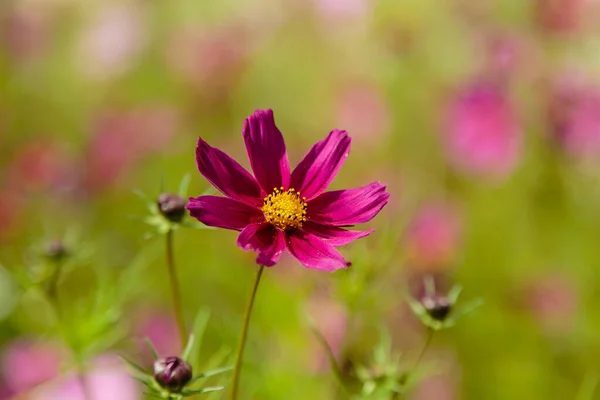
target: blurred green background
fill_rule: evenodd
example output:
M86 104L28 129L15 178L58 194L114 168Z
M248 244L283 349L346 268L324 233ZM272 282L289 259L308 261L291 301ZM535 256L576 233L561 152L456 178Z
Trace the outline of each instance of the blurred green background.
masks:
M198 196L211 186L196 170L194 152L198 135L249 167L240 135L244 118L258 108L271 108L286 140L292 165L333 128L346 129L353 138L353 150L332 188L358 187L377 179L389 185L390 203L370 224L377 232L341 250L353 267L333 274L306 270L290 257L265 272L257 300L242 379L243 399L334 399L338 390L323 351L310 331L307 314L313 318L343 364L368 364L382 328L389 332L404 369L414 363L426 332L404 302L406 293L419 294L423 276L433 274L441 292L460 282L465 299L483 298L484 305L435 337L423 363L423 377L408 396L412 399L592 399L600 368L599 253L600 221L600 92L598 76L600 69L600 3L592 0L237 0L209 1L183 0L2 0L0 9L0 288L1 398L76 400L82 396L48 389L62 386L76 364L62 337L89 368L103 369L103 357L126 354L150 367L141 339L149 335L164 356L178 353L162 238L143 239L152 228L140 221L148 211L135 189L153 198L163 191L175 192L186 173L192 176L188 195ZM180 229L175 232L175 255L183 290L186 318L190 323L199 309L211 310L208 328L195 362L201 368L213 361L223 365L236 345L243 311L255 271L254 256L235 247L235 231ZM58 289L64 315L58 326L39 289L48 273L47 246L63 240L69 256ZM94 399L137 399L141 390L120 372L99 377Z

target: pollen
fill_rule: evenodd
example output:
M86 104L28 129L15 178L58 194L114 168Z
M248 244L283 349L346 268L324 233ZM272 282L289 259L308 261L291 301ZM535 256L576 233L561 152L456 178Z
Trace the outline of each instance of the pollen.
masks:
M306 219L307 209L306 198L301 196L299 192L292 188L285 191L282 186L280 189L274 188L272 193L264 198L264 203L262 211L267 221L281 230L285 230L301 228Z

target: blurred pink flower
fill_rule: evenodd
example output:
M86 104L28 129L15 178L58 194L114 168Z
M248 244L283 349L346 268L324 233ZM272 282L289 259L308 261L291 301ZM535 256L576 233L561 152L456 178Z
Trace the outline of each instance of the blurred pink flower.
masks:
M172 68L176 74L196 91L210 98L228 95L230 89L235 85L246 65L248 56L252 47L246 27L239 25L232 25L219 28L207 29L184 29L175 33L168 49L167 58Z
M9 343L4 347L1 361L3 377L7 387L13 392L18 393L28 390L46 381L54 378L59 374L62 355L62 351L56 346L50 343L40 342L28 339L19 338Z
M348 327L348 315L347 311L343 306L326 295L322 294L312 297L306 305L309 315L313 318L315 326L326 340L337 359L341 356L344 341ZM314 356L312 367L317 371L327 371L330 367L328 358L321 345L315 338L312 345L314 349Z
M18 223L20 219L20 215L22 210L23 204L21 197L16 194L15 191L8 188L0 188L0 241L6 240L10 235L10 234Z
M495 86L484 83L474 83L462 88L451 101L448 107L444 136L446 148L450 162L459 170L470 175L485 177L498 180L506 177L513 171L520 159L521 152L522 132L515 110L504 92Z
M378 88L367 84L355 84L347 87L339 93L336 106L336 118L333 125L340 126L346 126L350 127L352 135L357 141L367 145L374 145L380 142L385 135L389 132L391 120L390 112L387 106L385 98Z
M181 354L181 349L178 330L175 320L170 313L153 310L141 310L136 313L141 317L136 321L135 330L135 336L141 339L146 338L150 339L160 355L166 357ZM144 343L140 342L143 351L147 351L149 347Z
M449 267L458 252L461 240L461 225L459 216L456 210L448 205L440 203L430 203L420 208L409 223L404 241L409 264L418 269L428 271L438 271Z
M130 6L119 5L109 7L94 15L95 20L89 22L81 38L80 47L77 55L81 70L87 76L98 79L112 79L125 72L133 66L136 58L142 51L146 43L143 8Z
M58 191L74 187L76 178L75 174L74 161L59 143L45 139L40 139L25 143L22 147L16 149L14 156L6 169L6 186L19 193L39 190L46 191Z
M554 138L567 154L584 161L597 159L600 154L600 88L575 76L566 76L556 84L551 94L548 112L548 119L551 124L551 132Z
M4 48L6 48L8 54L16 60L23 61L32 59L41 54L48 45L51 37L50 32L51 25L50 17L47 12L44 12L43 7L24 6L22 1L18 6L14 6L12 11L10 5L8 11L4 16L0 16L0 39Z
M171 108L149 107L143 107L127 111L114 111L105 113L98 118L92 131L92 135L86 155L83 160L85 172L84 181L87 189L95 190L102 189L112 184L145 156L153 152L164 151L166 145L172 140L176 133L179 120L177 112Z
M556 273L552 273L536 279L526 289L525 296L526 304L529 309L538 322L547 333L551 334L564 333L570 331L573 326L579 303L577 291L573 282L565 276Z
M549 31L563 33L571 32L577 30L581 25L583 21L585 10L584 10L587 0L537 0L536 9L537 19L541 27Z
M456 399L456 384L453 380L452 377L447 374L437 374L426 378L421 381L410 397L410 400L452 400Z
M315 9L318 14L326 23L343 24L353 21L357 22L366 18L371 13L373 5L373 0L313 0Z
M73 374L66 375L42 386L28 394L27 399L34 400L142 400L141 389L138 383L132 378L129 370L117 356L107 354L97 358L85 376L87 398L83 390L81 378Z

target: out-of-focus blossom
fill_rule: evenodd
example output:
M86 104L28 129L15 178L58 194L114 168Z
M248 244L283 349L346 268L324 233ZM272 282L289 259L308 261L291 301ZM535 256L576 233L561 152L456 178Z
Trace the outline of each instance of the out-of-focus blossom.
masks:
M562 33L567 33L575 31L581 27L585 15L585 7L589 0L537 0L536 9L537 20L542 28L548 31Z
M453 207L440 203L432 203L421 207L414 216L407 229L404 243L409 264L418 269L426 271L438 271L450 267L459 249L461 240L461 226L459 214Z
M348 327L348 315L347 311L344 307L327 296L323 295L318 295L310 299L307 305L308 312L311 317L316 328L325 339L330 347L334 355L339 359L342 348ZM315 357L312 361L314 370L323 371L330 369L328 358L323 349L322 344L318 343L315 338L313 346Z
M454 95L448 107L444 130L444 141L449 160L457 169L466 174L474 176L480 176L496 180L506 178L514 169L520 160L522 140L522 130L515 111L505 92L494 85L481 82L465 86Z
M532 282L525 290L525 297L526 305L543 329L550 334L557 334L569 332L573 327L575 322L574 318L576 314L579 302L576 288L573 282L564 276L554 273L539 278Z
M139 338L148 338L153 344L160 355L165 355L180 354L181 350L179 335L175 319L170 314L154 310L139 311L140 318L136 321L135 328L135 336ZM140 343L143 351L149 349L145 343Z
M252 44L247 31L245 27L235 25L218 28L208 29L185 29L175 33L169 46L167 56L169 63L176 74L187 84L200 94L210 99L226 96L239 79L247 63L248 56L252 48Z
M77 61L83 74L96 79L111 79L117 77L133 66L136 59L146 44L146 36L143 9L129 5L117 5L105 9L94 15L95 19L90 22L83 33L77 54Z
M0 240L5 240L13 229L18 223L23 205L23 201L21 197L16 194L15 191L8 188L2 188L0 191Z
M274 266L286 250L306 268L318 270L333 271L350 265L336 248L345 245L370 234L373 230L357 231L345 229L372 220L388 202L389 196L385 185L375 182L359 188L325 192L349 154L351 139L345 131L335 129L323 140L315 144L295 169L291 171L283 136L275 124L273 110L257 110L246 119L242 133L254 175L250 175L243 167L226 154L210 145L199 137L196 152L197 165L201 174L226 196L202 196L191 198L187 206L192 216L206 225L239 231L237 246L246 251L252 250L257 253L257 265Z
M554 138L567 154L583 161L594 160L600 155L600 87L572 76L559 81L551 93L548 114L551 132Z
M170 108L150 107L143 107L129 111L117 111L109 112L101 116L96 122L86 155L83 160L85 173L84 181L87 189L96 190L104 188L112 184L145 156L153 152L164 150L166 145L173 139L178 125L178 115L176 111Z
M452 400L456 399L456 388L457 384L449 374L437 374L424 378L418 385L414 392L410 397L411 400Z
M58 192L72 189L76 181L74 161L60 144L49 140L41 139L27 143L17 149L10 163L6 169L6 186L17 193L24 194L31 191L49 191Z
M73 373L56 379L45 384L28 394L27 399L36 400L142 400L141 389L124 363L117 356L109 355L103 355L94 361L83 379ZM85 382L85 393L82 387L82 382Z
M502 85L508 82L510 78L514 75L519 65L521 56L522 45L516 37L512 37L506 34L498 34L488 36L485 41L485 63L484 68L486 75L490 80Z
M367 20L370 16L372 11L373 3L371 0L313 0L313 3L318 16L322 18L325 23L330 24L343 25L351 23L358 23Z
M380 142L383 137L387 134L390 128L390 113L385 100L382 94L376 87L365 84L350 85L340 92L337 100L335 125L351 127L353 136L358 141L366 145L373 145Z
M26 6L23 1L20 6L10 7L4 16L0 16L0 39L8 54L15 60L24 61L33 59L40 55L49 44L51 27L50 17L47 11L42 7Z
M61 361L63 355L61 350L50 343L39 342L27 339L17 339L11 342L3 349L2 360L2 369L3 379L7 387L14 393L21 393L55 377L59 374Z

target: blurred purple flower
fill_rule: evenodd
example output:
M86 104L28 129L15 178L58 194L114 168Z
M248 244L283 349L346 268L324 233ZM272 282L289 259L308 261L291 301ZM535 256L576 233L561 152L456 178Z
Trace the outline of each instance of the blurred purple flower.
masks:
M442 203L430 203L420 208L409 223L404 241L408 260L411 266L421 270L430 271L438 271L449 267L458 251L461 239L461 228L460 219L455 209Z
M62 352L58 347L51 344L32 340L19 338L7 344L3 350L2 359L2 371L5 384L13 393L21 393L55 377L59 375L61 361L63 356Z
M95 20L90 21L86 26L86 30L82 34L79 51L77 55L81 70L87 76L97 79L112 79L125 72L133 66L135 59L141 52L146 42L143 15L144 10L138 7L118 5L120 6L113 6L94 14Z
M377 143L381 143L381 139L389 131L391 116L385 100L382 94L376 87L365 84L354 84L345 88L339 94L337 102L337 112L336 125L343 126L352 126L354 137L359 141L367 145L373 145Z
M551 124L551 132L554 138L567 154L583 161L596 159L600 154L600 88L573 76L569 76L558 82L551 95L548 113L548 118Z
M519 161L521 153L522 130L512 105L504 92L495 86L480 82L474 84L470 84L460 90L451 101L448 108L445 131L445 142L449 160L456 168L465 173L499 180L508 176L516 166Z
M141 389L138 384L131 376L126 366L117 356L107 354L97 358L85 376L86 391L83 390L81 378L73 374L66 375L47 383L28 394L27 399L34 400L142 400Z
M103 114L99 117L93 130L87 153L83 160L84 166L84 185L89 190L96 191L112 184L145 156L152 152L164 151L165 147L173 138L177 129L178 121L178 115L175 110L164 107L144 107L126 111L114 111Z
M351 140L345 131L334 130L323 140L315 144L291 174L283 136L276 126L272 110L258 110L246 119L242 133L254 175L249 174L243 167L223 152L208 145L203 139L199 138L196 153L198 168L202 175L227 197L203 196L191 199L187 207L192 215L206 225L240 231L237 241L238 246L245 250L253 250L258 253L257 263L266 266L274 266L286 248L305 268L332 271L350 265L335 248L341 246L368 235L374 230L354 231L341 228L371 221L385 205L389 197L384 184L373 183L360 188L323 193L335 177L349 154Z

